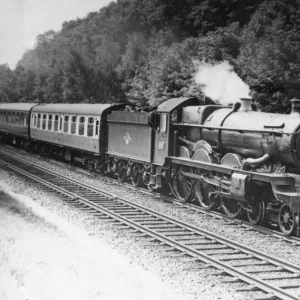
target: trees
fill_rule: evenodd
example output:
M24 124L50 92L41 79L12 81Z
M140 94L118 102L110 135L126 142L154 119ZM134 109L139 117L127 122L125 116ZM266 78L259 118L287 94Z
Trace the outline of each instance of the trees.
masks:
M300 0L200 0L118 0L84 18L65 22L61 31L55 32L51 30L39 35L34 48L25 52L16 69L12 71L6 66L0 66L0 101L16 101L67 102L104 102L127 101L141 105L149 103L155 105L170 97L185 96L202 96L200 89L194 82L195 60L206 61L212 63L229 61L238 75L250 85L253 97L264 110L288 111L289 106L288 99L299 94L299 79L300 63L298 54L300 49L299 30Z
M293 1L289 0L286 1L274 0L272 1L265 1L259 8L253 16L248 26L244 29L239 60L243 75L251 86L256 91L255 96L260 104L267 110L278 111L286 110L289 106L288 99L294 96L300 96L299 91L290 88L290 82L294 84L299 83L300 61L299 53L300 49L299 31L300 29L300 0Z

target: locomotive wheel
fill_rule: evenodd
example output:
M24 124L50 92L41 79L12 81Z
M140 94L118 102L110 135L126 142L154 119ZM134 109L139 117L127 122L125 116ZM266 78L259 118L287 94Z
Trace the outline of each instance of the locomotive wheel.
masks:
M186 202L191 199L194 191L194 184L195 180L191 178L187 177L186 177L181 173L184 172L190 172L188 171L194 172L185 166L179 166L175 171L173 178L171 180L172 191L175 196L178 200L182 202Z
M211 185L204 182L202 182L199 180L198 179L195 183L195 189L194 187L195 195L195 200L197 200L202 208L206 210L210 210L214 207L215 203L215 202L212 197L210 197L211 192L215 191L214 190L214 189Z
M232 218L235 218L239 216L241 212L241 206L239 202L239 201L232 199L223 197L221 202L221 206L223 210L226 215Z
M214 191L214 187L211 185L206 183L199 180L196 180L194 189L195 193L195 200L197 200L202 208L206 210L209 210L213 208L215 204L215 202L211 196L209 195ZM195 145L195 153L193 157L192 156L192 160L204 162L209 163L214 163L214 159L212 155L211 156L212 150L210 146L207 142L203 141L198 141ZM201 173L199 170L195 172L199 174ZM208 177L212 174L208 173L206 174Z
M133 164L132 169L131 175L131 179L133 186L135 186L136 187L141 185L142 181L142 174L140 166L137 164Z
M265 212L265 203L262 201L258 201L253 204L254 205L249 205L247 208L247 217L249 222L253 225L257 225L262 224L263 220L264 222Z
M126 179L126 166L124 162L122 161L120 161L117 165L117 171L118 181L120 182L124 182Z
M294 214L289 204L286 203L282 205L279 211L279 226L281 230L284 235L290 235L294 229L295 225L295 219Z

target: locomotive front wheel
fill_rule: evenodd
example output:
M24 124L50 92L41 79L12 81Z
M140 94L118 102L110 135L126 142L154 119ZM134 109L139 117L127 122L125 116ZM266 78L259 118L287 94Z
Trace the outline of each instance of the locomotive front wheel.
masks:
M131 179L133 186L138 187L136 186L140 186L143 180L142 179L142 174L140 166L138 164L134 164L132 167L132 172Z
M117 171L118 181L120 182L124 182L126 179L126 167L124 162L122 161L120 161L117 165Z
M253 225L257 225L262 224L263 221L265 216L265 203L262 201L258 201L253 204L254 205L249 205L247 208L247 217L249 222Z
M191 199L194 191L194 184L195 180L191 178L187 177L186 177L181 173L183 172L187 172L191 171L192 172L188 167L183 166L179 166L175 171L175 172L171 181L172 189L172 191L175 196L178 200L182 202L186 202Z
M221 202L221 206L223 210L226 215L232 218L235 218L239 216L241 212L241 207L240 202L234 199L229 198L225 198L223 197Z
M202 208L206 210L210 210L214 207L215 203L214 199L215 198L211 197L211 193L214 192L214 187L204 182L202 182L199 180L198 179L195 183L195 189L194 187L195 193L195 200L197 200Z
M294 214L289 204L286 203L282 205L279 211L279 225L280 229L284 235L290 235L294 229L295 225L295 219Z

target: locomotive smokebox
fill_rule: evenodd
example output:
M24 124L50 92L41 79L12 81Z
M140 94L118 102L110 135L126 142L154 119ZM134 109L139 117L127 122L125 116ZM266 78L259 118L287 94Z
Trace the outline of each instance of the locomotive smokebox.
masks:
M291 111L291 115L295 115L295 114L299 115L300 113L300 99L294 98L290 100L292 106Z
M249 98L240 98L240 101L241 105L239 109L241 111L249 111L249 110L251 111L252 109L251 104L251 100L253 99Z

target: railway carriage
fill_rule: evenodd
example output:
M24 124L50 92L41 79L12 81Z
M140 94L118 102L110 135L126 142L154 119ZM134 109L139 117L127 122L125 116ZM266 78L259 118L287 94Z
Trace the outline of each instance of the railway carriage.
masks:
M12 144L25 146L30 138L30 132L29 119L30 113L34 106L38 104L30 103L4 103L0 105L0 136L3 141L7 142Z
M62 156L68 161L76 160L91 167L99 166L104 160L103 156L106 152L107 148L107 135L106 116L113 109L119 107L109 104L46 104L34 107L32 111L30 124L31 130L31 141L36 147L41 155L47 155L52 154Z

